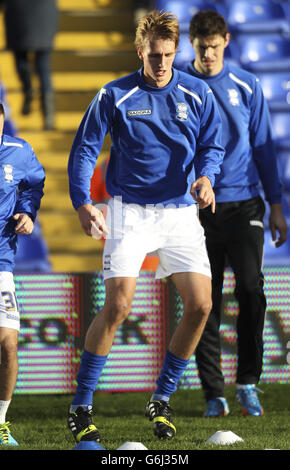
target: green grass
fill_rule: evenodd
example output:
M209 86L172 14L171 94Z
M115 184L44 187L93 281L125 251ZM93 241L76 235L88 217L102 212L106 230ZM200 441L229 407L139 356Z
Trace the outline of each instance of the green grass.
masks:
M151 424L144 416L144 406L151 393L126 393L100 394L96 393L94 401L95 423L102 434L102 445L108 450L113 451L127 441L136 441L141 442L150 450L207 450L211 449L220 450L261 450L267 448L285 450L290 450L289 407L290 385L274 384L263 384L259 387L265 392L259 396L265 410L264 417L243 417L239 405L235 400L235 390L234 386L227 387L227 396L231 411L230 415L224 418L206 419L202 417L204 409L204 402L202 390L186 391L176 391L171 400L171 405L174 410L174 422L177 428L177 436L171 441L161 441L154 437ZM21 444L16 448L9 447L9 450L70 450L75 445L69 430L66 425L66 418L67 410L72 398L68 395L15 395L11 403L7 418L11 423L12 436ZM205 441L218 430L230 430L243 438L244 442L226 446L207 445ZM2 446L1 450L7 448Z

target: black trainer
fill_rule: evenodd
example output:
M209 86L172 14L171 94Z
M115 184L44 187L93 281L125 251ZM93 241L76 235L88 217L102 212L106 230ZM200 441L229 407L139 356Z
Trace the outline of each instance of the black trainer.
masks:
M171 420L171 416L172 410L167 402L163 401L149 401L146 405L145 416L149 418L154 424L153 429L155 435L159 438L168 439L172 439L176 433L176 429Z
M69 411L67 420L68 426L72 433L77 443L81 441L91 441L100 442L101 440L99 432L94 424L92 419L93 413L92 409L90 410L86 410L80 406L75 412Z

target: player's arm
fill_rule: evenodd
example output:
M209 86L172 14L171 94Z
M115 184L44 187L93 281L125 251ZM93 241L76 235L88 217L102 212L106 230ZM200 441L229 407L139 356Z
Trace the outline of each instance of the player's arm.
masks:
M26 158L25 162L27 171L21 182L19 183L18 190L18 196L14 212L14 214L19 216L20 214L25 215L24 219L26 220L25 226L30 222L26 218L27 215L33 222L40 207L41 200L43 196L43 190L45 179L45 173L43 168L30 145L26 142Z
M270 206L269 225L272 237L273 242L275 242L275 245L278 249L287 239L287 225L282 210L282 204L276 204L271 204ZM279 236L277 240L277 231Z
M287 239L287 225L282 210L282 205L281 201L282 197L281 184L278 172L277 159L276 151L271 131L269 110L259 82L257 82L252 100L252 110L250 124L250 133L253 152L253 156L262 184L266 199L270 206L269 226L271 231L272 239L277 247L281 246ZM277 231L280 236L277 241Z
M69 189L73 207L77 210L81 207L92 203L90 191L91 181L98 157L102 147L104 139L111 125L113 104L108 97L106 91L101 90L96 96L89 106L85 113L81 123L77 131L71 150L68 163Z
M220 173L220 167L223 161L225 150L221 143L222 135L222 123L217 103L211 90L208 88L207 92L204 98L203 108L201 116L200 132L196 152L196 179L191 189L191 193L194 197L198 190L196 201L200 204L200 208L204 208L211 204L213 213L215 210L215 198L213 190L216 174Z

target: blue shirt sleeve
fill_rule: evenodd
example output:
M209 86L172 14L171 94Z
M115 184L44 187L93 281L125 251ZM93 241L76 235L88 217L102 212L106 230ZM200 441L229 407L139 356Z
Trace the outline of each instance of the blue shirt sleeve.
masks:
M215 175L220 173L220 167L222 163L225 151L221 144L222 126L221 118L215 98L210 88L207 93L202 113L199 139L197 146L197 152L196 156L197 162L195 166L197 174L197 178L203 176L207 176L211 182L213 188L215 181Z
M27 171L24 178L23 178L18 187L18 196L15 208L14 213L28 213L34 221L37 212L40 207L41 198L43 197L43 190L45 179L45 173L43 168L30 145L26 143L27 148L26 157L27 155L26 165Z
M110 106L108 94L106 89L102 88L93 100L86 111L76 134L71 150L68 164L69 186L71 200L74 208L76 209L85 204L92 202L90 196L90 183L96 163L98 157L102 147L104 139L110 128L113 110L113 106Z
M250 125L250 137L253 156L264 191L266 200L271 204L276 203L281 203L281 184L278 173L276 150L272 135L270 115L267 103L264 97L260 83L257 80L252 99Z

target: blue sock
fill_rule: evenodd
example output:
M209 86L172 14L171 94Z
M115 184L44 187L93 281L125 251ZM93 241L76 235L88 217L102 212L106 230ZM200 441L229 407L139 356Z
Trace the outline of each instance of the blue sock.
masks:
M77 389L76 394L72 402L72 411L75 411L78 406L83 405L87 406L92 405L93 401L93 394L97 386L98 382L100 376L106 361L107 356L102 356L91 353L86 350L84 350L82 355L80 368L77 377Z
M158 401L168 401L172 393L176 391L179 381L181 377L189 362L189 360L182 359L176 356L168 350L167 350L165 358L163 364L161 372L157 381L156 380L157 387L153 394L152 399Z

